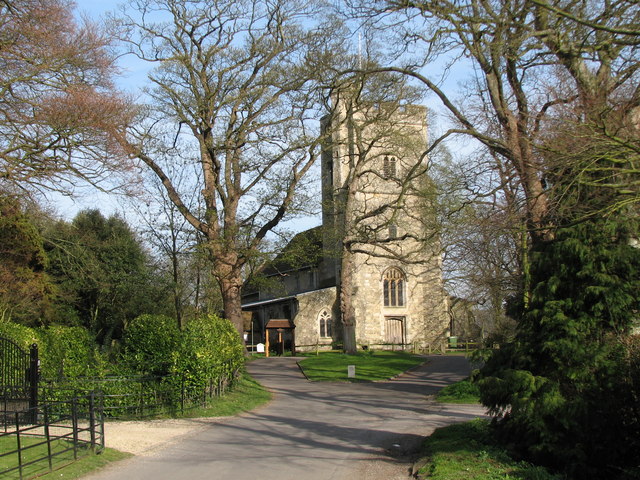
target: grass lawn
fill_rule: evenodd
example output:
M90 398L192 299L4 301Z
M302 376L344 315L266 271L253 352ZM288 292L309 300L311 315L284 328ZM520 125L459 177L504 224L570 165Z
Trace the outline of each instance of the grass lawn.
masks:
M468 379L466 379L447 386L440 390L436 395L436 401L443 403L470 404L475 404L480 403L479 393L480 394L478 387Z
M375 381L388 379L424 362L424 358L404 352L380 351L371 351L350 355L334 352L321 353L316 356L311 356L299 362L304 374L312 381ZM348 378L348 365L355 365L355 378Z
M470 422L453 425L438 429L429 437L425 441L422 454L421 467L418 472L419 478L434 480L496 480L500 479L523 480L560 480L562 477L550 473L542 467L532 465L528 463L515 461L502 449L493 442L490 429L487 421L478 419Z
M46 444L24 450L22 458L23 464L38 459L46 458L34 464L23 468L23 478L31 478L36 477L46 479L61 478L74 479L114 461L130 457L130 454L111 449L105 449L102 453L97 455L86 451L78 451L79 460L73 463L73 451L63 452L52 459L53 472L49 472L49 465L46 459L47 449ZM7 473L7 470L18 466L17 454L0 457L0 478L11 480L20 478L19 469ZM0 437L0 452L7 452L17 449L16 437L12 436ZM52 453L60 452L71 446L69 442L61 440L52 441ZM31 437L21 437L22 447L43 442L43 438Z

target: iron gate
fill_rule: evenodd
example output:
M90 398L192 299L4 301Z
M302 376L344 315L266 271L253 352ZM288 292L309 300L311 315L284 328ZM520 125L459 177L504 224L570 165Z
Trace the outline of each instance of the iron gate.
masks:
M0 399L2 411L2 424L15 423L16 419L16 412L20 412L18 418L20 422L33 423L37 414L36 408L38 404L38 349L37 344L33 344L28 352L9 339L0 337Z

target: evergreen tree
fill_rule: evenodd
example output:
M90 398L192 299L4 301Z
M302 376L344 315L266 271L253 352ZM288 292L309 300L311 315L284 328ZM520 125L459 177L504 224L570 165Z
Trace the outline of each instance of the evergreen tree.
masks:
M0 193L0 318L11 319L19 323L32 326L42 323L47 323L52 313L52 302L55 292L55 288L46 272L47 258L43 246L43 239L17 199Z
M97 210L87 210L79 213L71 223L59 222L47 233L51 275L57 280L61 291L61 302L66 304L66 308L60 307L61 311L75 312L80 323L88 329L103 344L108 345L112 339L120 339L126 322L144 313L164 313L168 309L166 282L156 277L147 254L126 222L117 216L106 218Z
M632 149L620 144L612 145L609 138L593 136L594 130L586 123L573 130L573 139L555 137L555 149L548 152L549 178L554 194L553 222L559 226L550 240L536 244L531 254L529 303L521 307L519 330L515 342L493 353L480 372L481 401L495 414L498 432L526 456L565 470L572 478L638 478L640 471L637 452L640 447L640 418L637 349L632 336L638 320L640 277L639 221L634 205L625 201L637 176L632 167L639 161Z

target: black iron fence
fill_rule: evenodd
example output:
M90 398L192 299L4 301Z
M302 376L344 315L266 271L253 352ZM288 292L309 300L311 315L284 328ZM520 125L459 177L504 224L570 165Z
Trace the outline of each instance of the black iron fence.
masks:
M43 401L54 401L61 398L73 397L87 391L100 392L105 416L112 419L141 418L163 414L171 415L184 413L188 409L203 406L222 395L231 388L239 376L239 369L230 362L226 362L213 369L210 375L204 377L187 374L178 374L163 376L110 376L102 378L78 378L66 380L42 381L39 395Z
M5 422L4 432L0 433L0 444L3 448L0 454L0 460L4 467L0 475L23 478L32 478L66 465L89 453L102 451L105 445L104 430L104 419L101 396L93 393L76 397L69 400L42 404L36 409L30 409L24 412L13 412L14 423ZM28 424L24 424L24 417L35 420Z
M14 422L14 412L21 412L20 420L25 423L31 423L34 419L29 417L34 414L34 409L38 404L38 348L36 344L32 344L28 352L9 339L0 337L0 405L3 424L5 421Z

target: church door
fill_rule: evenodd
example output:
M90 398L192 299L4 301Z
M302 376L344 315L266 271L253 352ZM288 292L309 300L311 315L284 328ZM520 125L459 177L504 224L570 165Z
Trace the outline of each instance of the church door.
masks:
M404 326L404 317L392 316L394 317L385 317L385 343L394 344L404 344L405 335Z

